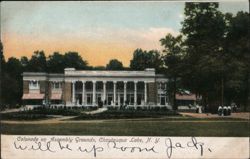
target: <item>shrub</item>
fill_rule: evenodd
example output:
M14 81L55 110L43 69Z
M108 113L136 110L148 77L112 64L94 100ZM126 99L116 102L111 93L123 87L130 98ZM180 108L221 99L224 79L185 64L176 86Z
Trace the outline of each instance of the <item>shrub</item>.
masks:
M36 120L50 118L46 115L42 114L32 114L24 112L15 112L11 113L2 113L1 116L1 120Z
M83 120L100 119L118 119L135 118L156 118L164 116L171 116L178 115L176 112L167 110L167 109L160 111L158 109L156 110L148 110L142 109L138 110L134 109L116 110L111 108L104 112L96 114L83 114L73 119L76 120Z
M29 114L36 114L51 115L63 115L68 116L79 115L81 114L81 110L77 109L66 109L64 108L52 109L39 107L39 108L33 110L23 111Z

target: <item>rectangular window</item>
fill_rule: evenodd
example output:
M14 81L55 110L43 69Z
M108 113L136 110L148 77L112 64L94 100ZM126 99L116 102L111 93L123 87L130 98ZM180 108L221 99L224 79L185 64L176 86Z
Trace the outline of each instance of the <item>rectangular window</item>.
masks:
M161 89L164 90L165 90L165 83L162 83L161 85Z
M87 103L88 105L92 104L92 94L87 94Z
M32 80L34 81L30 81L29 84L29 89L39 89L39 85L38 81Z
M61 82L53 82L53 84L52 88L55 89L61 89L62 87Z

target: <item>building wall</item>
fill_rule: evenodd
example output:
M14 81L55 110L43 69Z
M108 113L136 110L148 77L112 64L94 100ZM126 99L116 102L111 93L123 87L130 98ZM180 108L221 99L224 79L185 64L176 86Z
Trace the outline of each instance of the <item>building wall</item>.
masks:
M48 104L49 100L49 90L48 92L49 88L49 84L48 81L39 81L40 87L40 92L41 94L45 94L45 103Z
M148 83L148 100L149 104L156 104L157 98L157 90L156 83L152 82L153 83Z
M64 82L63 86L62 87L63 91L62 89L63 95L62 94L63 98L62 96L64 103L67 103L71 101L71 92L72 92L71 88L72 90L71 86L71 82Z
M46 90L45 86L46 88L46 82L44 81L39 81L40 87L40 93L45 93L45 88Z
M23 94L28 94L29 92L29 81L23 81Z
M48 81L48 94L49 100L51 98L52 92L52 82Z

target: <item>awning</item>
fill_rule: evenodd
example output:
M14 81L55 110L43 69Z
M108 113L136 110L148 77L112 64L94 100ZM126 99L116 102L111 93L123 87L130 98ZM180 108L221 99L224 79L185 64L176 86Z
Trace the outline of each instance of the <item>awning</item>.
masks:
M195 94L186 95L185 93L185 95L177 94L176 95L176 99L179 100L196 100L196 98Z
M35 93L30 93L26 94L23 94L22 99L26 100L27 99L44 99L45 94Z
M62 93L52 93L51 96L51 98L49 99L54 100L61 100L62 98Z

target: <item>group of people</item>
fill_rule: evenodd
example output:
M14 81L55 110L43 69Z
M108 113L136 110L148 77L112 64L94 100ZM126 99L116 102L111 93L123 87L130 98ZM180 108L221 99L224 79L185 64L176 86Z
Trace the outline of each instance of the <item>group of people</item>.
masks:
M231 106L222 106L224 107L220 106L218 108L218 115L221 116L230 116L232 111L231 108Z

